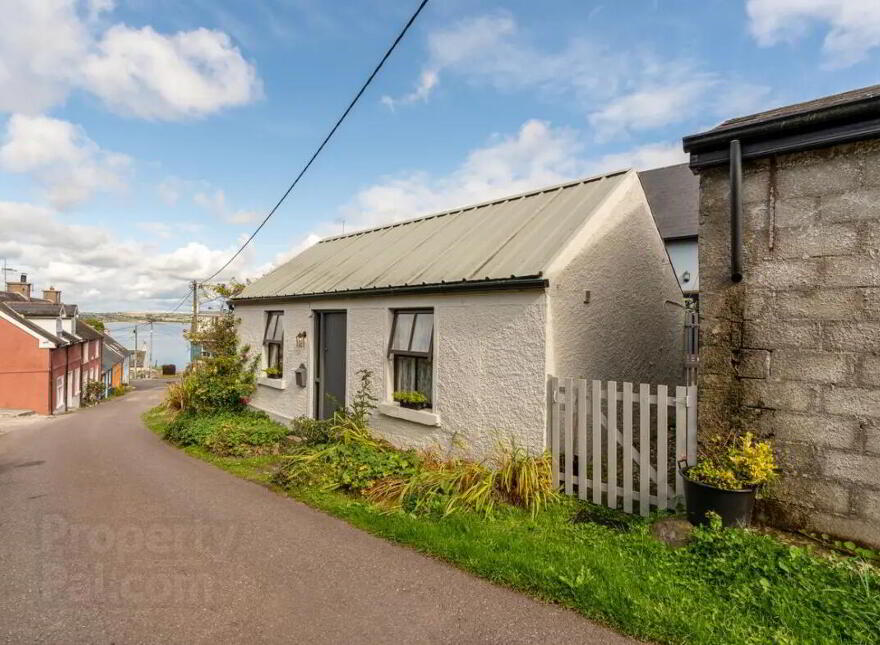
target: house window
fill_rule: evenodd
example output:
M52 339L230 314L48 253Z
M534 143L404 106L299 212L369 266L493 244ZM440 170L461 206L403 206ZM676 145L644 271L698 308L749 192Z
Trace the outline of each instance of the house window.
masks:
M63 376L57 376L56 379L56 409L62 406L64 402L64 380Z
M432 310L399 310L394 312L391 338L389 346L389 355L392 359L394 391L418 391L425 395L429 403L432 401L433 377L432 355L433 351L433 331L434 323Z
M283 371L283 312L275 311L267 312L266 326L264 336L264 353L266 368L266 374L271 378L281 378Z

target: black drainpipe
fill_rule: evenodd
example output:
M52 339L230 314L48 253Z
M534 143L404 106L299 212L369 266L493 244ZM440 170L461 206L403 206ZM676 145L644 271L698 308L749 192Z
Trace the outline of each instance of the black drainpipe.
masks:
M65 362L64 385L64 408L65 412L68 412L68 392L69 384L68 380L69 368L69 343L65 348Z
M736 283L740 282L743 277L743 234L742 211L742 155L740 142L737 138L730 142L729 162L730 166L730 214L731 236L731 280Z

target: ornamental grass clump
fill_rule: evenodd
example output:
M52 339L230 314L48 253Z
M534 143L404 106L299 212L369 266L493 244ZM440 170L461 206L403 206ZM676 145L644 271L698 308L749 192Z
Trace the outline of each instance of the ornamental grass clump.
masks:
M729 447L717 451L700 459L697 465L687 470L687 477L694 481L725 490L737 490L761 488L773 483L777 477L776 463L771 444L766 441L756 441L751 433L746 433L733 440Z
M438 512L445 516L460 510L467 510L490 516L503 503L527 509L533 516L558 496L552 484L550 457L545 454L536 458L515 445L501 451L493 466L464 460L444 460L431 453L424 455L418 472L409 477L394 477L383 479L365 491L365 497L391 511L400 509L410 512Z

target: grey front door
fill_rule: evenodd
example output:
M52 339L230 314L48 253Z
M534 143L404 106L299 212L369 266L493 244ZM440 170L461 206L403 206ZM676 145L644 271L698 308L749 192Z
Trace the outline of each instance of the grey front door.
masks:
M336 410L344 406L346 399L346 341L347 319L346 312L318 312L316 323L316 335L317 339L316 350L316 416L322 419L330 418Z

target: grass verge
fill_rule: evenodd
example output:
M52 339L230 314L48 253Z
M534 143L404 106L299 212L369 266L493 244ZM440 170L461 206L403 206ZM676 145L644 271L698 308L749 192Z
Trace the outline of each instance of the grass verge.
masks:
M872 567L851 559L828 560L751 531L697 531L690 546L674 550L650 537L650 522L637 520L622 530L592 522L574 523L570 520L584 503L569 499L552 505L535 515L512 507L500 509L491 520L468 511L447 516L386 512L359 497L313 488L300 488L283 492L369 532L445 560L486 579L571 608L586 616L639 638L671 643L880 643L880 577ZM187 447L186 452L252 481L270 485L271 473L284 457L218 457L201 447ZM162 410L151 410L143 416L147 426L162 437L169 421Z

